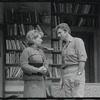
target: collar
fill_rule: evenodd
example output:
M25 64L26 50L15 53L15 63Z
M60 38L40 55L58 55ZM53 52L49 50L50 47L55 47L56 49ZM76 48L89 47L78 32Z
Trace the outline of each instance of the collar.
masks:
M69 33L68 36L67 40L68 40L65 45L62 51L66 48L67 48L67 47L72 40L73 42L73 38Z
M68 40L69 42L73 41L73 37L69 34L68 35Z
M37 47L33 45L30 46L35 50L39 50L39 47Z

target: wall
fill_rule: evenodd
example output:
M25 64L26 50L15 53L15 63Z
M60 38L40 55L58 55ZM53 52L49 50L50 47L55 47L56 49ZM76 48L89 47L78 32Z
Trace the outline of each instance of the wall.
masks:
M97 35L97 79L99 83L100 81L100 30L99 28Z
M3 31L2 27L3 19L3 3L0 3L0 97L4 96L3 95L3 59L2 61L3 57Z
M98 16L99 28L97 31L97 79L98 81L96 82L100 82L100 6L99 7L98 11L99 9L98 13L99 11ZM100 3L98 4L100 5Z

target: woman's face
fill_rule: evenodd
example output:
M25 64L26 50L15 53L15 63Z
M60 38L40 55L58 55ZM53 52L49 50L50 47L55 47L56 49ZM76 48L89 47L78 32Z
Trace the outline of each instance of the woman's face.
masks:
M67 31L66 33L63 29L59 28L57 30L58 37L62 40L65 40L67 35Z
M39 45L37 46L41 46L42 40L42 36L41 35L37 35L39 36L35 39L33 39L34 44Z

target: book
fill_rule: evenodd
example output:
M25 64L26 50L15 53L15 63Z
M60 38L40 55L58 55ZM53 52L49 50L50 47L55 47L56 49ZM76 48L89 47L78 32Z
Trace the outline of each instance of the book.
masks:
M79 6L81 4L75 4L75 7L73 12L76 13L78 12Z
M54 1L53 4L54 12L57 12L56 3Z
M38 23L38 15L36 9L34 13L35 17L35 23Z
M21 48L20 45L19 40L15 40L16 44L17 51L18 50L22 49Z
M8 40L9 51L10 50L12 50L11 40Z
M6 53L6 64L9 64L9 60L10 58L9 53Z
M23 35L27 34L25 32L24 26L25 25L21 24L22 35Z
M6 49L9 50L9 47L8 40L6 40Z
M91 5L84 5L83 12L81 13L85 14L88 14L90 9Z
M89 14L95 14L96 9L95 5L91 5L90 7Z
M80 13L80 15L83 11L83 4L79 4L79 7L77 13Z
M9 40L11 41L12 49L15 50L17 49L15 40Z
M17 32L17 24L15 22L14 27L14 35L15 35L19 34Z
M41 32L42 36L44 36L44 33L41 27L39 26L41 25L37 25L36 28L37 30Z

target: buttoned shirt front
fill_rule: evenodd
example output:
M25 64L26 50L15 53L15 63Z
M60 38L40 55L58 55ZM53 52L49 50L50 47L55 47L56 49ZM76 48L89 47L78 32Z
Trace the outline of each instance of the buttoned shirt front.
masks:
M65 45L62 50L62 63L65 64L67 65L65 66L78 65L80 61L86 62L85 61L87 60L87 56L84 44L83 40L81 38L73 37L69 34L68 35L68 41Z

